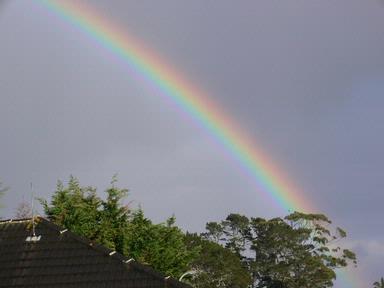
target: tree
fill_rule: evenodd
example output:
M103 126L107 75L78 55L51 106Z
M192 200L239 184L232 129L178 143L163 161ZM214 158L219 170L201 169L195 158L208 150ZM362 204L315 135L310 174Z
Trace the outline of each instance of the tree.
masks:
M189 249L185 243L185 234L179 228L175 226L175 217L171 217L167 219L166 223L154 224L144 216L144 213L141 209L133 213L133 216L128 226L126 242L126 249L125 254L143 263L148 264L157 270L174 277L178 277L188 270L192 261L197 254L197 250L193 248Z
M251 278L246 267L245 268L240 258L228 248L223 247L217 243L207 240L196 234L187 234L187 239L188 247L199 250L199 253L192 263L191 269L196 273L192 273L192 278L189 282L194 288L247 288L251 283Z
M121 253L125 250L124 245L125 241L124 238L125 232L128 226L128 217L130 212L127 206L121 205L121 201L126 197L128 190L115 187L116 179L113 179L109 188L105 191L107 195L106 200L102 200L97 194L95 188L88 186L83 188L77 179L71 176L66 188L62 182L58 182L57 188L52 197L50 205L46 200L41 200L45 213L50 221L69 229L73 232Z
M200 235L192 234L185 235L175 224L175 217L170 217L165 223L155 224L145 216L143 210L132 211L121 203L127 195L128 190L115 187L115 178L106 192L106 199L99 198L94 187L82 187L76 178L71 177L67 186L59 182L50 202L41 200L48 218L55 223L148 265L167 275L178 277L188 271L196 271L190 282L197 288L204 287L245 288L249 287L258 288L322 288L331 287L336 276L335 269L345 267L352 263L356 263L356 257L354 253L337 245L339 240L346 237L345 231L339 228L332 229L331 222L325 215L317 214L292 213L284 218L265 219L261 218L251 218L238 214L230 214L224 221L207 223L206 232Z
M18 219L20 219L31 218L33 213L32 214L32 209L30 204L26 201L23 199L19 204L17 208L16 209L15 217Z
M165 223L153 224L149 219L145 218L144 213L141 209L137 211L130 211L127 206L122 205L122 200L127 196L128 190L115 187L116 179L112 179L111 186L105 190L107 200L103 200L97 195L95 187L82 187L76 178L70 177L67 187L59 182L50 202L41 200L46 214L49 220L76 233L136 260L148 265L165 274L176 277L187 271L195 254L194 249L188 249L185 243L185 234L175 225L175 218L171 217Z
M260 288L286 288L307 287L316 288L331 287L336 276L334 269L344 267L351 263L356 263L356 257L353 252L335 245L338 240L346 237L346 233L341 228L336 228L333 234L329 227L331 221L325 216L321 214L307 214L295 212L283 218L275 218L268 220L261 218L250 218L237 214L230 214L222 223L208 223L208 229L204 236L208 239L220 239L219 242L239 256L247 267L252 278L253 287Z
M10 187L4 187L2 182L0 180L0 199L4 194L9 188ZM0 203L0 208L2 208L1 201Z
M384 279L382 276L380 280L381 281L377 281L373 283L374 288L384 288Z
M115 176L110 184L113 185L106 190L107 197L106 201L100 201L102 208L98 210L99 218L99 229L95 239L96 241L121 253L122 253L126 250L125 245L126 232L128 228L128 218L130 214L130 211L128 207L121 204L122 200L127 196L129 190L115 187L116 179Z
M56 224L66 228L77 234L84 236L89 239L94 241L98 241L104 244L105 242L103 236L105 232L101 231L101 214L102 200L97 196L95 187L81 187L77 179L71 176L66 187L64 185L61 181L58 182L56 190L52 196L50 205L46 200L41 199L45 214L46 214L49 220ZM115 248L109 242L106 247Z

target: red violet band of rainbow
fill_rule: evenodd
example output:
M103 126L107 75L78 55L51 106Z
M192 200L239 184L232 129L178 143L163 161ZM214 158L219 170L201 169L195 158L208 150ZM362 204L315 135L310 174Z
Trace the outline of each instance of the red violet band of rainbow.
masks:
M82 1L63 1L37 0L37 1L63 19L78 28L87 36L118 58L128 66L131 73L135 73L140 78L174 104L199 126L210 134L227 152L247 177L253 181L260 197L269 197L272 204L276 205L285 212L294 211L313 212L316 208L306 198L303 193L288 180L272 161L240 127L236 125L235 121L220 108L218 104L211 101L206 93L193 84L188 82L181 72L173 70L170 64L126 31L119 28ZM354 287L353 282L348 280L347 273L338 273L344 280L346 287Z

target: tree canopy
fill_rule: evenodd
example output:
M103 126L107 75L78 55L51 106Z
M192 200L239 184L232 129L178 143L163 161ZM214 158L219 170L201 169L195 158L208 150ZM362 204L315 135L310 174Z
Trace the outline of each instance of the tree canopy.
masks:
M132 211L122 203L128 193L128 189L120 189L115 186L116 180L112 181L111 186L105 190L106 200L99 197L95 188L91 187L83 187L76 178L70 177L67 187L60 181L50 203L45 200L41 200L46 216L53 222L89 239L137 260L144 264L150 265L155 269L167 275L178 277L187 270L194 256L197 252L193 249L188 249L185 242L185 235L175 224L175 217L170 217L165 223L155 224L144 216L142 209Z
M179 228L175 226L175 218L171 217L164 223L154 224L144 216L144 213L141 209L134 212L130 220L126 234L126 248L124 254L138 260L142 263L150 265L159 271L161 271L168 275L180 276L189 269L192 261L198 252L197 248L193 247L190 249L186 244L186 236Z
M229 249L215 242L207 240L196 234L187 234L187 242L189 247L198 249L199 253L192 263L191 267L192 275L192 279L188 282L194 286L192 287L201 288L223 288L227 287L234 288L239 288L248 287L251 283L251 277L246 266L242 262L240 258Z
M335 270L356 263L356 256L352 251L341 248L339 240L346 238L346 232L340 228L332 226L330 220L323 214L308 214L295 212L283 218L266 219L258 217L248 217L238 214L229 214L224 221L207 223L205 232L201 234L185 233L175 225L175 216L170 217L163 223L154 224L150 219L146 218L142 209L133 210L123 203L129 190L116 187L115 178L105 192L105 198L100 197L95 187L81 186L77 178L71 177L66 186L60 181L50 201L41 200L46 214L49 220L91 240L104 245L168 275L179 277L189 270L190 275L184 279L197 288L310 288L319 288L332 287L336 277Z
M376 288L384 288L384 279L382 276L380 280L373 283L373 287Z
M329 226L332 222L323 214L307 214L296 212L282 218L275 218L268 220L261 218L250 218L237 214L231 214L223 221L219 223L213 222L207 224L207 232L202 235L206 238L232 250L247 267L252 278L253 287L262 288L282 287L286 288L307 287L315 288L332 287L333 281L336 277L335 269L345 267L351 263L356 264L356 257L353 252L336 245L337 241L346 237L346 232L337 227L333 233Z

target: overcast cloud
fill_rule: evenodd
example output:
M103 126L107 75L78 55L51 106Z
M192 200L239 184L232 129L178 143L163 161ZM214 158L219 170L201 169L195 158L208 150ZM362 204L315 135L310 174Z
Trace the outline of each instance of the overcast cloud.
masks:
M192 83L206 91L263 149L305 193L318 209L349 232L349 243L360 255L359 278L367 287L384 275L383 262L384 144L384 4L378 0L300 1L168 1L87 1L96 9L161 55L177 70L182 71ZM12 217L16 207L23 197L30 197L29 183L33 182L38 196L49 198L58 179L66 181L71 173L79 178L82 184L97 186L101 193L115 173L119 174L120 185L130 189L129 201L141 206L154 221L162 221L174 212L180 226L192 231L201 231L206 221L223 219L229 212L238 212L253 216L284 216L267 205L262 194L255 192L250 182L214 143L209 136L175 108L130 76L125 66L74 28L33 1L8 1L0 4L0 179L12 188L4 198L6 205L0 212L1 217Z

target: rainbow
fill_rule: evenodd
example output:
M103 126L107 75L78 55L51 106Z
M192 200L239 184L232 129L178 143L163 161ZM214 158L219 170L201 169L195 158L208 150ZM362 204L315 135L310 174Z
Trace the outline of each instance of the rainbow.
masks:
M285 212L289 211L314 211L314 207L305 199L304 194L288 180L266 155L219 106L218 104L211 101L206 93L187 81L180 71L173 70L169 64L144 45L136 38L111 23L82 1L60 1L40 0L39 2L59 16L79 29L87 36L106 49L129 67L129 71L140 78L167 98L214 138L230 155L240 168L252 181L258 193L265 197L269 198L271 204L277 206Z
M111 53L129 67L129 72L135 77L144 80L147 85L153 88L163 96L177 106L184 113L210 135L225 149L243 172L252 180L258 193L270 199L271 204L275 205L286 213L288 211L296 211L311 212L315 211L315 207L305 198L303 193L289 181L282 171L278 170L272 159L265 154L227 114L217 103L211 101L206 93L191 83L187 81L180 71L173 70L170 64L134 37L107 20L90 7L85 5L83 1L62 1L38 0L42 5L79 29L88 37ZM352 273L340 271L338 275L343 287L357 287L357 280Z

